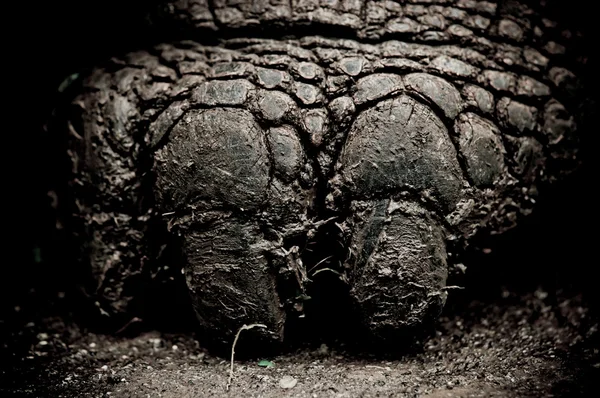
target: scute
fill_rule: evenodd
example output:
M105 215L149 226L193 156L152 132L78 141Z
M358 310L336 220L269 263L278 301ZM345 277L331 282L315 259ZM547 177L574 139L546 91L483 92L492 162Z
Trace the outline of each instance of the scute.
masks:
M191 110L176 124L171 133L169 143L155 154L157 174L157 197L166 209L184 206L190 204L190 200L199 199L249 209L259 207L265 200L269 182L270 164L263 131L248 111L237 109L216 108L207 110Z
M408 187L420 190L430 190L445 210L452 210L460 198L463 183L455 149L448 135L447 129L431 109L407 96L402 96L381 102L376 106L368 109L359 115L350 130L348 140L343 150L339 169L343 183L354 196L361 197L371 197L377 193L396 191Z

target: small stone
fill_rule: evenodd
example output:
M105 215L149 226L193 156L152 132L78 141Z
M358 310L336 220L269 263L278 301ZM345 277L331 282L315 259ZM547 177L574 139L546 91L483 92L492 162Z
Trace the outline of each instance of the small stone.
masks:
M155 349L159 348L162 344L162 340L159 338L152 338L148 339L148 341Z
M321 356L328 356L330 353L329 347L324 343L323 342L317 351L317 354Z
M285 376L281 378L279 382L279 386L284 389L290 389L294 388L297 384L298 380L291 376Z

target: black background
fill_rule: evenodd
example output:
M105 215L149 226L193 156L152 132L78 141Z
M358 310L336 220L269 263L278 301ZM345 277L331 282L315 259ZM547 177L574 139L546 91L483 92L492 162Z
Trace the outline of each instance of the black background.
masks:
M177 36L177 32L151 33L144 28L143 9L151 5L150 1L64 1L18 2L19 10L4 9L3 66L9 68L2 74L4 91L3 134L8 138L3 144L4 176L2 183L2 214L5 219L0 260L0 327L7 327L13 320L15 306L28 307L35 313L54 302L57 292L73 289L73 265L61 262L60 256L66 232L55 230L56 215L51 206L52 200L48 195L61 168L56 140L42 128L52 113L54 106L61 101L57 89L63 79L75 72L83 71L107 57ZM493 299L504 286L518 292L532 291L540 286L551 292L561 291L580 292L593 302L600 297L594 275L599 263L596 253L598 221L596 191L596 127L591 121L582 132L584 144L582 169L566 182L556 185L545 192L537 212L521 224L520 228L494 240L491 255L472 253L472 263L466 280L467 292L459 294L457 302L474 298ZM598 87L597 48L595 37L597 19L592 2L581 0L559 1L551 1L556 18L566 25L585 32L587 40L581 43L582 49L589 54L588 72L584 77L586 91L594 96Z

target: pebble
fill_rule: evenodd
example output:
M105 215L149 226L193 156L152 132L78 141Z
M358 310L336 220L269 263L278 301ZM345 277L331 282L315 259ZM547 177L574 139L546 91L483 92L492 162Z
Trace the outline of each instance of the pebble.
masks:
M293 388L297 385L298 381L298 380L291 376L285 376L281 378L279 382L279 386L284 389L289 389Z

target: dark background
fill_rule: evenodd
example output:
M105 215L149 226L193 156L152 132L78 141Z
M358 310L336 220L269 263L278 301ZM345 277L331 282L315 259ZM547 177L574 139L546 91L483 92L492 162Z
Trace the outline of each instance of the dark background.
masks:
M110 56L177 37L178 31L161 31L159 35L147 30L142 9L151 5L152 1L83 1L65 0L61 1L18 2L20 9L3 11L7 31L3 36L3 65L9 69L3 74L4 102L9 107L3 114L4 135L9 139L4 145L3 214L6 218L0 270L0 336L27 318L69 304L60 302L59 292L65 292L67 299L74 286L75 266L64 259L66 232L56 228L57 215L48 192L53 190L64 165L61 160L58 143L43 127L52 114L54 107L63 100L57 89L67 76L87 69ZM537 212L521 224L520 228L493 240L491 254L471 253L468 276L462 281L469 289L456 295L449 309L454 310L471 299L493 300L505 286L515 292L535 291L539 286L552 294L581 294L591 302L600 298L594 276L599 263L596 254L598 219L596 192L596 125L590 120L582 130L584 166L567 181L545 190ZM597 19L592 2L581 0L549 1L556 18L566 25L584 32L586 39L579 43L581 52L589 54L588 71L583 76L586 93L594 97L598 87L598 50L595 42Z

